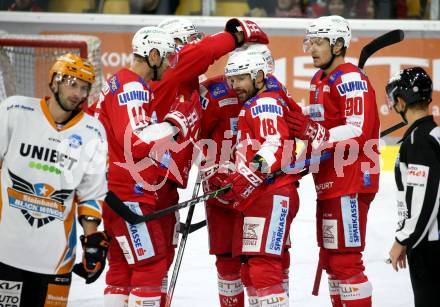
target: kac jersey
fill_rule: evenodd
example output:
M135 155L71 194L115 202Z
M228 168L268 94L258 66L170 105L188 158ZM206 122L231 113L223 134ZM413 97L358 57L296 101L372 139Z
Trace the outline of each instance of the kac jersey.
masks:
M332 158L319 162L319 172L313 172L318 199L327 199L354 193L376 193L378 189L379 174L380 170L379 161L379 117L376 103L375 92L364 72L357 67L350 63L345 63L336 67L332 72L325 76L323 69L317 72L311 81L309 106L305 108L305 114L329 130L330 134L329 143L333 143L334 153ZM341 149L338 143L346 143L350 145L355 156L346 157L350 151ZM351 161L345 165L345 160Z
M288 109L288 105L282 98L278 92L265 91L250 99L244 104L239 114L238 121L237 144L235 154L235 160L237 164L242 162L248 167L256 155L261 156L267 164L267 173L273 173L285 167L294 161L295 157L294 153L296 146L295 142L285 149L286 142L289 138L289 132L287 124L284 119L284 112ZM276 176L269 183L265 182L254 191L251 196L239 205L243 208L246 208L255 199L276 189L299 180L301 175L295 174L287 174L283 173Z
M0 103L0 152L1 174L0 231L0 262L24 270L44 274L64 274L70 272L75 260L76 243L77 239L76 224L77 217L85 215L101 219L101 205L107 191L106 171L107 159L106 133L101 123L93 117L80 112L62 127L57 126L48 109L47 100L20 96L12 96Z
M202 124L202 139L206 139L213 140L216 145L215 158L209 150L204 151L205 156L209 161L206 163L220 163L233 160L232 149L235 144L238 130L238 116L243 105L238 99L236 93L228 85L224 76L217 76L204 81L200 86L200 101L203 109ZM278 94L287 105L289 109L301 110L299 106L290 97L285 87L277 80L275 76L269 74L265 81L267 92L273 92Z
M157 170L151 159L147 158L152 146L144 142L137 135L151 123L151 103L153 96L151 88L140 76L128 69L123 68L109 78L103 86L96 110L99 115L99 119L103 124L107 133L109 153L109 170L108 174L109 188L123 201L136 201L153 205L156 203L154 191L157 180Z
M154 82L150 82L155 94L155 99L152 106L153 112L152 118L158 122L162 122L164 117L169 111L177 96L182 97L187 101L193 98L199 91L199 76L205 73L211 64L227 53L233 51L235 47L235 42L233 36L227 32L222 32L210 36L206 36L198 42L185 45L179 52L179 60L175 68L170 68L166 70L161 81ZM193 152L194 146L189 138L196 142L200 136L196 134L188 136L185 140L179 140L179 144L186 144L186 146L178 152L168 151L160 161L158 171L161 176L169 179L177 183L181 188L185 188L188 181L189 171L192 165ZM177 164L178 172L175 171L173 167L170 167L170 160Z

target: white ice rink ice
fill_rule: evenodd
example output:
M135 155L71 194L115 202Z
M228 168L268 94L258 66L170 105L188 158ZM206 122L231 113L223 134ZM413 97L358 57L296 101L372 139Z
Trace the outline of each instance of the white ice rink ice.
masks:
M397 215L394 178L392 172L385 172L381 174L380 185L380 190L370 208L368 219L366 251L364 253L364 263L366 267L366 272L373 285L373 307L414 307L408 269L402 270L396 273L390 266L384 262L393 241ZM291 253L290 288L290 306L309 307L332 307L328 295L327 279L324 272L321 282L320 295L316 297L311 295L317 260L318 250L316 246L315 225L315 200L316 196L310 175L302 179L299 190L300 198L300 208L297 216L294 220L291 231L292 244ZM214 307L218 306L216 273L214 263L214 256L208 255L206 227L190 235L187 244L173 300L172 307ZM103 307L104 273L94 284L86 285L80 277L74 276L68 307ZM193 221L199 221L204 219L204 209L200 203L196 209ZM192 190L192 186L189 190L181 191L182 200L190 199ZM181 220L185 220L185 212L183 210Z

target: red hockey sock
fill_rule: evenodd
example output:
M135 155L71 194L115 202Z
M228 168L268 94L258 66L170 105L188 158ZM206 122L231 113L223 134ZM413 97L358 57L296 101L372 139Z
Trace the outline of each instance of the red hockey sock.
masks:
M220 307L244 307L244 297L243 286L240 274L241 263L239 257L221 256L217 256L216 263L217 270L218 274L218 287L220 303Z
M160 307L161 295L160 288L144 287L137 287L132 289L129 295L128 307L149 306L154 307Z
M281 307L289 307L289 300L288 296L283 287L281 283L280 285L276 285L261 289L257 289L258 298L260 307L274 307L272 306Z
M330 275L328 278L329 290L331 301L333 307L342 307L339 288L340 281L335 278L335 277Z
M168 276L165 276L165 277L162 282L161 293L161 302L160 307L165 307L166 300L168 287Z
M127 306L128 302L128 297L130 292L130 288L128 287L111 286L107 286L104 291L104 306L109 307L118 307Z
M218 276L218 287L220 303L220 307L244 307L244 296L243 287L239 274L234 276Z
M367 277L363 273L346 280L341 280L339 285L341 298L342 306L347 307L372 307L372 286Z
M260 306L259 303L257 292L255 288L251 286L248 286L246 289L247 294L248 298L249 307L258 307Z

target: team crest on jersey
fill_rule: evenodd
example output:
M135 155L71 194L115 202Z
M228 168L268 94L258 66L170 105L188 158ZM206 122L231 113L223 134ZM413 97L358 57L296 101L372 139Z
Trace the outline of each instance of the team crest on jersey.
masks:
M65 208L64 201L72 194L73 190L56 190L50 185L43 183L32 184L8 170L12 183L12 188L7 187L8 198L10 206L21 210L21 212L31 226L41 227L50 222L56 219L63 220Z
M114 95L117 92L120 87L120 85L118 79L116 75L115 75L111 77L108 83L109 83L110 90Z
M337 85L337 89L340 95L344 96L348 93L355 91L367 92L368 90L368 86L366 81L364 80L353 80L355 81L351 81L343 83Z
M82 138L81 136L77 134L72 134L74 135L69 136L68 140L69 144L69 147L75 148L75 149L79 148L82 144Z
M252 107L251 110L252 117L254 118L264 113L268 113L275 114L278 116L283 116L283 112L281 107L277 105L273 104L260 104L262 105L257 105Z
M223 83L217 83L209 86L209 90L214 99L218 99L227 95L228 92L225 84Z

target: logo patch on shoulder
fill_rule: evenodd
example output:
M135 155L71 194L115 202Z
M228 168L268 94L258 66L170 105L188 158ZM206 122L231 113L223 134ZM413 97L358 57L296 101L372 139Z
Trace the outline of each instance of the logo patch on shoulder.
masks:
M209 90L213 98L218 99L227 95L228 92L225 84L223 83L217 83L209 86Z
M116 75L115 75L111 77L108 83L109 85L110 91L113 93L111 94L115 94L115 92L117 92L120 87L120 85L118 79Z

